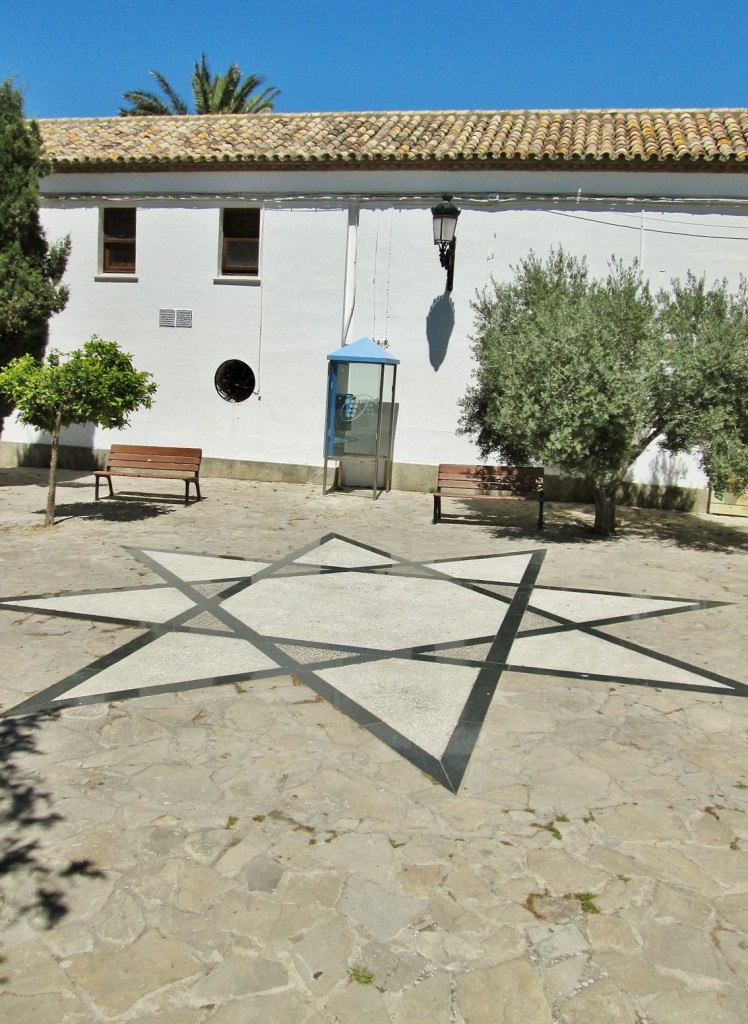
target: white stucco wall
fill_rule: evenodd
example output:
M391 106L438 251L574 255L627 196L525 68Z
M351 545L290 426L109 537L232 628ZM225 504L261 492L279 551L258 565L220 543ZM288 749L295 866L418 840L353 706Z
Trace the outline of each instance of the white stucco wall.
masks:
M736 174L642 174L610 172L284 172L248 173L217 172L54 175L44 181L43 222L50 240L70 233L73 245L66 278L72 293L67 307L51 324L51 343L62 350L76 348L93 333L115 340L134 355L137 367L151 371L160 387L152 410L134 415L126 436L78 427L64 441L106 447L114 440L200 446L209 457L321 465L327 353L364 335L388 341L390 351L399 358L396 462L423 464L478 459L472 444L456 434L459 400L471 377L472 298L493 276L502 280L530 249L544 254L552 244L587 258L593 274L603 273L611 256L638 260L655 287L689 271L736 284L748 257L748 177ZM250 200L263 207L260 280L217 284L220 207ZM137 205L137 281L100 280L99 273L99 209L105 199ZM461 208L454 291L445 294L445 275L432 242L430 208L436 196L449 192ZM258 394L240 405L228 404L217 395L212 379L219 364L230 357L246 360L258 376ZM635 480L701 487L705 482L690 458L670 461L654 450L639 461L632 475ZM159 328L158 311L163 307L193 310L192 329ZM37 435L11 420L5 425L4 441L36 441Z

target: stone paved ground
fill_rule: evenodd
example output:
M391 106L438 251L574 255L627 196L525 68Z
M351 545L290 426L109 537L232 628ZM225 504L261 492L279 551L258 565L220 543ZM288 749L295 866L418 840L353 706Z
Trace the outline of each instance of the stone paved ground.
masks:
M3 905L0 1019L17 1024L313 1024L739 1024L748 1020L748 701L737 697L511 673L503 675L460 791L453 796L290 677L68 709L51 716L1 720L0 764L5 784L0 860ZM539 546L531 509L503 509L492 524L430 524L430 497L394 492L375 503L360 494L323 497L313 487L205 480L203 503L92 502L92 478L66 472L58 495L60 523L50 532L38 527L44 496L42 473L0 469L0 596L146 585L155 581L126 545L273 560L329 532L420 559L523 551ZM610 632L746 683L747 522L625 509L619 539L593 542L584 531L590 512L579 506L549 506L544 584L730 602L705 610L607 627ZM130 627L2 611L1 703L9 708L137 635Z

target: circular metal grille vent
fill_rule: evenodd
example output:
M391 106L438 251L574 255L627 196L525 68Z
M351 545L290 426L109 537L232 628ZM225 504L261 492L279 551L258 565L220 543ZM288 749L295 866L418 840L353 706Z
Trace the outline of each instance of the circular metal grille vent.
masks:
M249 366L241 360L231 359L222 363L215 372L214 382L216 390L225 401L236 403L243 402L253 394L256 384L255 374Z

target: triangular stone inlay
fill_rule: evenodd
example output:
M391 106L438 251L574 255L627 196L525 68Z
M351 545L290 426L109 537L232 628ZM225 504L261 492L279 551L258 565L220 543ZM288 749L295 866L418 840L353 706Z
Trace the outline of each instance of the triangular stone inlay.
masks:
M195 583L191 584L191 588L202 596L208 598L212 598L232 587L235 583L231 581L225 580L205 583Z
M581 677L586 675L608 677L612 679L623 677L662 684L671 683L703 687L708 680L700 673L681 668L671 662L611 642L603 637L576 631L556 633L543 636L525 638L518 636L511 650L510 665L531 668L539 672L545 669ZM709 685L731 690L729 685L713 682Z
M186 582L240 579L249 577L266 567L268 563L227 557L193 554L181 552L169 552L150 550L145 550L141 553L146 556L148 562L153 562ZM155 565L153 570L158 571Z
M135 622L164 623L194 606L194 602L177 589L166 587L147 587L115 591L20 600L15 603L16 607L44 613L55 613L94 618L110 618Z
M334 538L315 547L311 551L299 556L295 560L296 564L311 564L317 566L326 566L338 568L359 568L385 565L392 561L389 557L371 551L360 545L338 538Z
M441 758L458 723L468 698L475 684L478 672L477 668L454 665L425 665L420 661L388 660L323 669L318 674L346 696L436 759Z
M468 646L454 647L432 651L422 652L419 656L443 660L467 660L482 663L488 658L491 648L491 644L481 644Z
M276 644L277 648L285 653L300 664L310 665L339 660L355 658L358 654L348 651L342 651L329 648L286 644Z
M224 676L233 676L277 668L276 663L242 639L176 632L158 637L150 643L142 646L126 658L116 662L65 693L65 699L124 691L134 691L203 679L212 681Z
M184 622L184 627L230 633L233 633L233 629L214 615L207 611L205 611Z

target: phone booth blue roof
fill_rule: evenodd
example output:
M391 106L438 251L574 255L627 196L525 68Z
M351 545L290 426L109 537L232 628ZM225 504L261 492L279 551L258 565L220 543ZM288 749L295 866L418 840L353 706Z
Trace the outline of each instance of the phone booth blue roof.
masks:
M364 337L329 354L326 359L333 362L360 362L393 365L399 364L400 360L375 343L372 339Z

